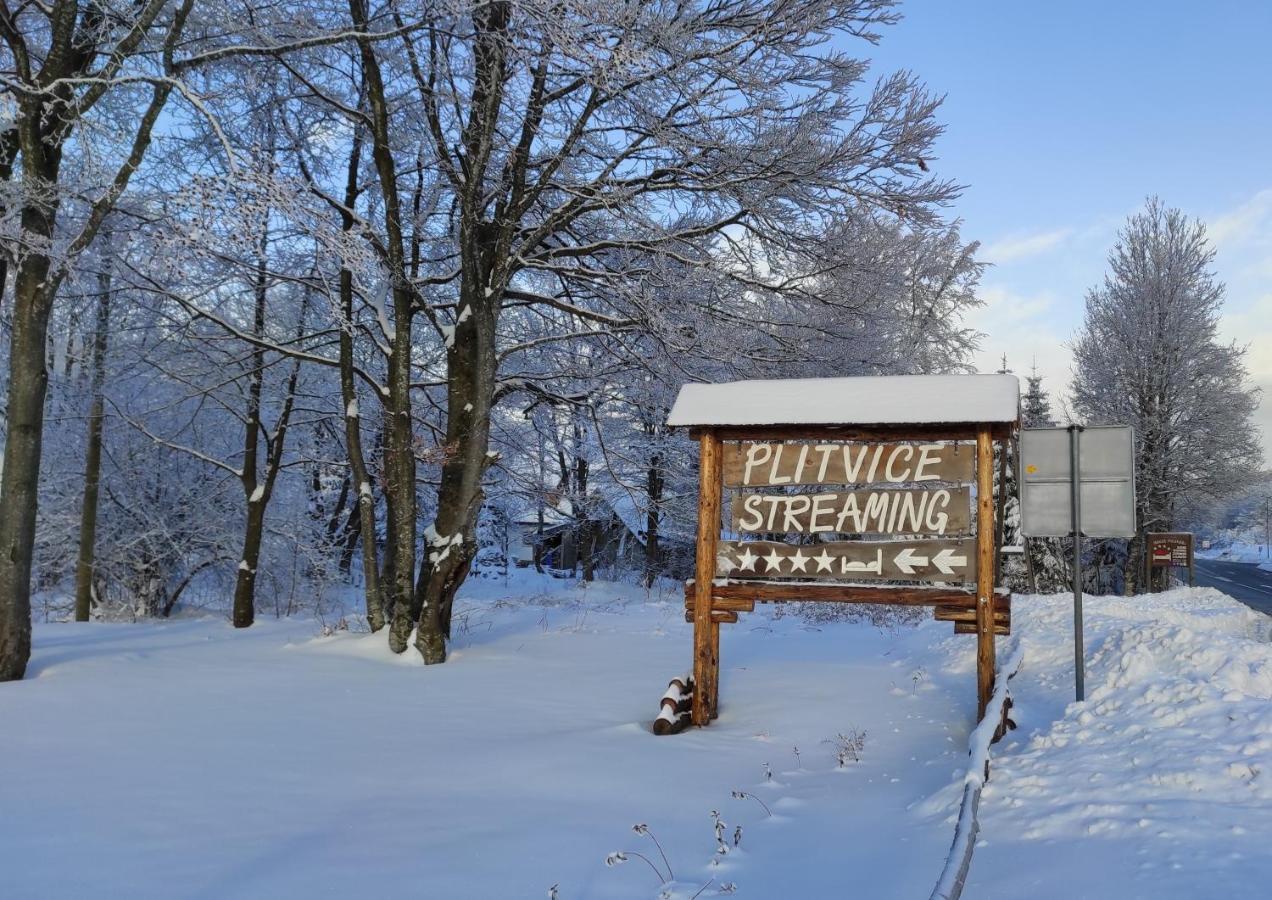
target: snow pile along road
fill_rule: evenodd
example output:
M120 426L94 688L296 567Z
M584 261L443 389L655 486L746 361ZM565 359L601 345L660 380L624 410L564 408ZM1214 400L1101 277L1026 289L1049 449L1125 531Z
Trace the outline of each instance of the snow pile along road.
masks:
M972 865L968 896L992 898L1099 897L1134 898L1266 897L1272 880L1272 852L1266 843L1272 824L1272 650L1266 618L1212 589L1181 589L1146 598L1086 597L1087 701L1073 704L1072 621L1071 596L1019 597L1013 603L1014 630L1024 642L1025 664L1014 684L1016 731L999 746L981 809L983 842Z

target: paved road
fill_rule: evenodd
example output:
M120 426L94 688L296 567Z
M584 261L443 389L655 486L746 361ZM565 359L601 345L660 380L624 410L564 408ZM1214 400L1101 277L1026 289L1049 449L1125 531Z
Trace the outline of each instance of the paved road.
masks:
M1198 585L1214 587L1239 600L1257 611L1272 615L1272 572L1263 571L1255 564L1202 559L1196 559L1196 580Z

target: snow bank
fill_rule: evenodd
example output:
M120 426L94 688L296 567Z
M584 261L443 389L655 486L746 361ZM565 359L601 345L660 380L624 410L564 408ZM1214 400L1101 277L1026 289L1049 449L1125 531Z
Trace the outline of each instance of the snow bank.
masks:
M1267 896L1272 864L1265 837L1272 828L1272 648L1268 641L1268 619L1210 588L1199 588L1131 598L1086 597L1087 701L1072 703L1071 597L1017 597L1013 602L1013 629L1024 643L1025 666L1014 684L1016 731L999 746L981 807L982 845L973 861L967 894L987 898L1137 897L1178 898Z
M1014 375L938 375L882 376L809 379L750 380L716 384L686 384L682 388L668 418L669 426L763 425L1004 423L1017 421L1019 412L1019 383Z

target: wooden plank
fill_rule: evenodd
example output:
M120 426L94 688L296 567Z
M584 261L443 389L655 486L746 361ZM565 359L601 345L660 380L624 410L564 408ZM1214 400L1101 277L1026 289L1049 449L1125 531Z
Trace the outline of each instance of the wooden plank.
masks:
M711 592L715 608L721 608L721 604L737 600L747 600L753 602L833 602L917 606L964 605L969 609L975 609L976 597L973 592L961 588L820 583L785 582L736 582L715 583ZM686 587L687 595L695 590L691 581Z
M749 441L726 444L724 452L724 482L726 486L755 486L953 482L967 482L973 479L974 459L971 446L965 444L896 442L890 443L830 442L770 443Z
M696 687L693 696L691 715L693 724L703 727L709 723L714 692L713 680L719 661L713 656L711 593L719 539L722 486L721 457L721 443L713 431L703 431L699 439L700 453L698 521L695 569L694 650L693 670Z
M995 537L993 483L992 434L987 427L978 432L976 461L977 483L977 548L977 621L975 626L977 635L978 722L983 719L993 694L995 672L994 579L994 559Z
M888 489L808 494L747 493L734 496L731 505L731 523L733 531L741 533L775 533L925 534L944 535L967 533L971 524L971 494L966 487L929 489Z
M712 608L716 611L749 612L754 611L755 600L750 599L723 599L713 595L712 600ZM695 601L695 590L691 587L686 587L685 609L692 609Z
M711 611L711 621L713 625L717 625L721 623L736 623L739 619L739 612L726 610L715 609ZM692 623L696 621L696 607L693 605L687 605L685 612L685 621Z
M933 618L939 621L961 622L975 624L977 620L977 610L973 607L959 607L947 605L935 606ZM995 623L1001 625L1010 624L1011 617L1009 609L1004 609L996 605L994 619Z
M751 542L723 541L718 544L716 574L734 579L761 578L767 580L782 578L805 579L940 581L946 583L963 583L975 580L977 560L975 541L965 540L862 541L831 542L800 546L778 542L759 541ZM988 561L992 573L992 556Z
M979 625L975 623L954 622L954 630L956 634L979 634ZM996 635L1006 635L1010 634L1010 625L1004 625L996 624L992 632Z

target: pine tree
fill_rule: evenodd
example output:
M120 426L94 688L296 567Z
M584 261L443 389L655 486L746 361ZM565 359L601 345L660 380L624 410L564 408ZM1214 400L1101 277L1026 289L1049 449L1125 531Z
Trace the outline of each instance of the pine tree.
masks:
M1050 401L1047 391L1042 388L1042 376L1038 375L1035 365L1031 375L1027 377L1028 388L1022 398L1022 421L1023 427L1030 428L1053 427L1056 423L1052 418Z

